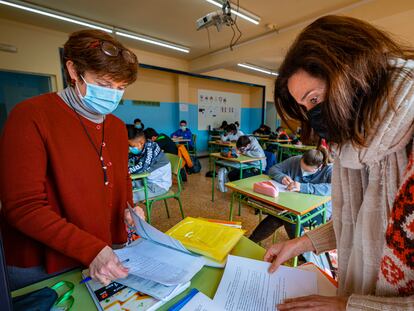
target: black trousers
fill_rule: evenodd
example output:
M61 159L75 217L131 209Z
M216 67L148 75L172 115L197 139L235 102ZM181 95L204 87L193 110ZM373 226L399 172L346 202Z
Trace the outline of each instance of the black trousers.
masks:
M255 168L253 169L249 169L243 170L242 177L242 179L258 175L260 175L260 170ZM231 181L235 181L240 179L240 169L232 169L228 174L228 179Z
M296 226L297 225L286 222L279 218L269 215L265 219L261 221L250 236L249 238L256 243L261 241L267 238L273 234L279 227L284 226L287 233L290 239L295 238ZM303 226L307 227L313 225L318 225L323 223L323 214L320 214L315 217L301 225L300 237L304 233ZM318 208L310 213L316 213L320 209Z

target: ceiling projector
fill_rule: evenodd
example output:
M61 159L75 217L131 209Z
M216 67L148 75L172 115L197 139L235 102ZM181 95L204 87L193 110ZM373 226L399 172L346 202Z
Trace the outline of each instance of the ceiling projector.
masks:
M197 30L203 29L212 26L216 26L217 30L219 32L222 26L223 25L227 25L231 20L231 16L230 14L228 15L222 11L219 11L221 10L209 13L205 16L200 18L196 21Z

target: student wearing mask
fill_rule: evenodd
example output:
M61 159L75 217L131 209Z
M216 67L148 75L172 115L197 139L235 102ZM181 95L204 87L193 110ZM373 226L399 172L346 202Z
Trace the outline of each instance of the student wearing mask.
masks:
M260 163L263 171L266 169L266 159L265 154L257 139L252 136L244 136L239 137L236 144L237 152L240 154L250 157L258 158L262 158L262 160L250 163L248 164L256 166L253 169L243 170L243 178L247 178L253 176L261 174L260 167ZM240 180L240 169L232 169L228 174L228 179L231 181Z
M148 128L143 131L147 140L150 140L157 143L161 149L164 153L169 153L173 154L178 155L178 149L176 145L169 136L168 136L164 134L159 134L152 128Z
M151 174L147 177L148 194L148 198L150 198L161 195L169 191L172 185L171 165L168 159L157 143L150 140L147 140L143 131L139 131L133 126L127 125L129 148L130 149L129 174L136 174L148 172ZM134 202L138 202L145 199L144 188L139 191L133 191ZM134 182L134 187L142 188L141 180Z
M145 128L144 124L142 123L141 119L138 118L134 120L134 124L135 128L137 128L139 130L144 130Z
M239 138L241 136L245 134L242 131L238 130L235 124L231 124L227 126L225 131L221 136L221 141L226 142L234 141L235 143Z
M311 296L286 300L283 304L277 306L278 310L380 310L412 310L414 303L414 270L413 261L414 247L412 233L414 179L412 142L414 131L414 48L399 44L387 34L368 23L357 19L343 16L326 16L318 19L303 30L288 51L280 68L275 87L275 102L278 113L284 121L291 118L302 123L301 137L304 141L314 133L328 141L336 153L332 176L332 221L306 233L302 237L276 244L269 248L264 259L273 263L269 271L274 271L281 263L304 252L311 251L319 254L336 248L338 252L338 297Z
M192 134L191 130L187 127L187 123L185 120L181 120L180 123L180 127L178 130L171 134L172 139L173 138L176 138L180 137L184 139L189 139L190 141L188 144L189 148L192 149L194 145L193 141Z
M10 114L3 130L0 142L0 195L3 207L0 216L1 227L11 288L15 289L65 270L82 265L88 267L92 277L103 284L128 275L128 270L122 265L112 249L112 245L121 245L126 242L125 220L130 219L126 202L132 203L131 181L128 172L127 162L128 154L128 141L124 123L111 114L117 107L126 88L136 80L138 63L135 55L107 33L97 30L85 30L72 33L64 46L63 53L66 75L69 86L60 92L41 95L27 100L17 105Z
M276 130L275 135L276 133L277 139L282 140L288 140L289 138L289 137L286 132L284 128L282 127L278 127Z
M325 148L322 147L318 150L310 150L301 155L291 157L286 160L271 167L269 171L268 175L277 182L285 185L287 190L301 193L327 196L331 196L331 183L332 167L328 152ZM255 242L259 242L265 239L274 233L283 224L290 239L295 238L295 231L296 225L287 223L276 217L268 215L255 229L249 238ZM303 227L310 226L310 223L318 225L323 223L323 214L317 216L307 223L303 224L301 230L303 235ZM331 219L332 209L330 203L326 212L327 219ZM310 213L316 213L322 207L319 207Z
M271 133L271 128L268 126L264 124L261 124L260 127L253 132L254 135L270 135Z

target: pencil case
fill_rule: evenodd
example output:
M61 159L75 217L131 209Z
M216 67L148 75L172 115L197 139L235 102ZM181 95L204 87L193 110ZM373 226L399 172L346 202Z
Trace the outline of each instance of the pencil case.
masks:
M270 181L263 181L261 182L257 182L253 184L253 191L257 193L272 197L277 197L279 193L277 186L275 185Z

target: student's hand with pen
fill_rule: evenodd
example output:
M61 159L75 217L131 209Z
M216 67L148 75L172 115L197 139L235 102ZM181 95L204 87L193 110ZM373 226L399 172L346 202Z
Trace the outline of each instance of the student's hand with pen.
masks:
M90 276L95 280L106 286L110 284L110 282L119 278L124 278L128 276L128 268L124 267L117 256L109 246L105 246L98 254L91 263L89 267Z
M300 183L296 181L293 181L287 185L286 189L289 191L296 192L300 192Z
M293 182L292 178L290 178L290 177L286 175L286 176L283 177L281 181L282 184L286 186L287 186L291 183Z

